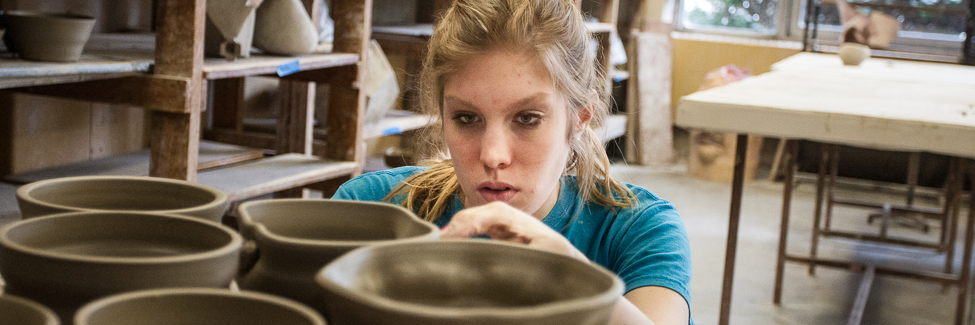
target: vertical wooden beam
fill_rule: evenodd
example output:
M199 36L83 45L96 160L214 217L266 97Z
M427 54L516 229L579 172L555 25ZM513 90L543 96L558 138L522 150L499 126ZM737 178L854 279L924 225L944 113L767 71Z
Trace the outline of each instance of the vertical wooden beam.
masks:
M213 80L210 95L214 98L213 103L211 108L213 117L212 124L214 128L231 129L239 131L243 130L243 117L245 82L244 77Z
M154 71L155 75L181 77L191 79L189 92L191 97L185 113L172 113L153 111L150 144L151 152L150 175L195 181L197 170L200 124L200 114L202 110L203 82L202 78L203 42L205 15L205 0L167 0L158 2L156 26L156 47Z
M747 134L738 134L736 145L734 171L733 175L730 212L729 213L729 223L726 247L726 254L723 275L721 300L718 323L720 325L728 325L730 320L730 313L737 245L738 233L740 218L745 166L747 158L748 146L748 138Z
M312 154L313 130L315 104L316 84L312 82L281 79L278 90L280 101L280 109L277 127L277 154L288 153L299 153L308 155Z
M356 1L337 1L333 2L332 11L335 22L335 31L334 50L338 52L355 53L361 57L357 66L338 68L339 77L330 86L330 94L328 118L325 124L329 135L326 140L325 157L335 159L362 163L364 159L364 150L360 144L362 140L362 118L365 107L365 94L359 89L367 75L368 45L370 34L372 0Z

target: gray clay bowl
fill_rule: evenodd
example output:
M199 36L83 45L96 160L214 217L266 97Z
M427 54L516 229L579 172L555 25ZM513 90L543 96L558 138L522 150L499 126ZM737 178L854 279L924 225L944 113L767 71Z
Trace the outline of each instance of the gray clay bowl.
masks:
M211 187L186 181L155 177L121 176L80 176L50 179L24 185L17 189L17 201L24 219L63 212L84 211L105 211L150 212L191 216L219 223L229 206L226 193Z
M63 320L68 320L77 308L88 301L115 293L144 289L174 287L228 287L235 275L238 267L242 238L232 229L222 225L185 216L145 213L111 212L74 212L21 220L0 228L0 272L6 281L5 292L31 299L52 308Z
M20 297L7 294L0 296L0 325L59 325L60 323L55 313L48 308L36 302Z
M234 292L228 289L186 288L174 288L137 291L110 296L88 303L75 314L74 321L76 325L127 325L131 324L148 325L197 324L220 325L326 325L319 314L308 307L294 301L280 297L256 292Z
M241 233L247 242L244 247L254 247L255 251L245 250L238 284L243 289L261 291L291 298L321 310L321 291L315 283L315 274L324 266L339 256L359 247L372 244L407 241L431 241L439 239L439 229L431 223L421 220L412 212L400 206L386 203L321 199L273 199L247 202L240 205L238 209Z
M30 11L3 11L0 15L0 26L6 29L5 41L10 51L18 53L20 58L28 60L62 62L71 62L78 61L85 45L93 29L95 22L94 18L86 16L66 14L53 14Z
M321 270L316 276L316 280L325 292L325 318L333 325L370 324L592 324L608 324L614 303L623 296L623 283L619 278L604 268L561 255L530 249L525 246L484 240L447 240L432 242L398 243L363 247L340 257Z

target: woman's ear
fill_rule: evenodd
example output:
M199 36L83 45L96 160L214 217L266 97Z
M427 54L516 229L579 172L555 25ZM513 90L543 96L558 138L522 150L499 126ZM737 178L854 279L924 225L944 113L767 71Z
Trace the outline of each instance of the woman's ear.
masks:
M599 98L597 91L592 89L591 93L590 104L583 107L578 112L578 122L575 128L576 133L584 132L588 128L596 109L596 103L598 102Z

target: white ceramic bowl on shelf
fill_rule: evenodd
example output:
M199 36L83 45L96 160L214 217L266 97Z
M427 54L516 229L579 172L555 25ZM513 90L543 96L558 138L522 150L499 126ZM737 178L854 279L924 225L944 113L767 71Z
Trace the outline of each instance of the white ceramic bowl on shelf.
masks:
M94 17L66 14L55 14L32 11L13 10L0 12L0 26L6 29L5 40L9 51L18 53L20 58L28 60L62 62L69 62L78 61L85 45L93 29L95 22Z

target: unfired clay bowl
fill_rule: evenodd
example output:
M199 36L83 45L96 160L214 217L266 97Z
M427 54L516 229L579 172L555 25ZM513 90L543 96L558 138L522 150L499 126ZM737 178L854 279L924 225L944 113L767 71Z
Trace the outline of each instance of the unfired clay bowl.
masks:
M5 11L0 14L0 25L6 29L5 40L9 50L18 53L20 58L28 60L63 62L69 62L78 61L85 45L94 27L95 19L87 16L64 14L53 14L29 11Z
M439 238L439 229L433 224L420 219L410 211L400 206L385 203L335 200L276 199L246 202L238 207L241 233L255 251L249 253L245 250L238 284L243 289L260 291L288 297L321 310L321 291L315 283L315 274L324 266L342 254L365 245L399 241L431 241Z
M5 292L26 297L52 308L64 321L68 321L76 309L88 301L115 293L143 289L173 287L228 287L237 271L242 238L232 229L222 225L185 216L145 213L117 212L74 212L21 220L0 228L0 272L6 281Z
M623 281L606 269L565 256L532 249L519 245L483 240L448 240L431 242L397 243L363 247L340 257L321 270L315 279L324 290L327 322L333 325L372 324L592 324L606 325L609 320L613 306L623 294Z
M871 49L866 45L849 42L844 42L839 47L838 54L845 66L846 65L856 66L858 65L871 56Z
M59 325L60 323L55 313L47 307L28 299L7 294L0 295L0 325Z
M150 325L195 324L222 325L326 325L323 319L313 310L308 307L291 300L271 295L254 292L233 292L228 289L183 288L138 291L109 296L87 304L75 314L74 321L76 325L118 325L127 324Z
M229 205L226 194L212 187L185 181L154 177L120 176L81 176L51 179L36 182L21 186L17 192L17 201L24 219L62 212L83 211L106 211L151 212L192 216L216 222L220 222Z

